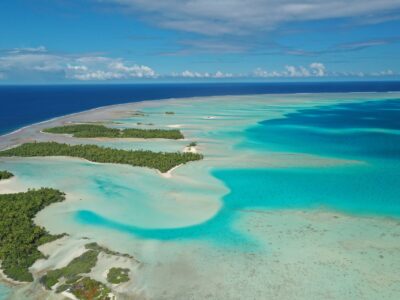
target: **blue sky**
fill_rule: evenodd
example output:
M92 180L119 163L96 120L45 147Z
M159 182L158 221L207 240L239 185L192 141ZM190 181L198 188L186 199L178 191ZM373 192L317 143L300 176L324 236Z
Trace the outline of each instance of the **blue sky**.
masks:
M363 80L382 79L397 80L400 75L400 0L394 0L309 0L305 1L285 0L90 0L1 0L0 5L0 83L125 82L203 80L222 81L243 80L263 81L304 80Z

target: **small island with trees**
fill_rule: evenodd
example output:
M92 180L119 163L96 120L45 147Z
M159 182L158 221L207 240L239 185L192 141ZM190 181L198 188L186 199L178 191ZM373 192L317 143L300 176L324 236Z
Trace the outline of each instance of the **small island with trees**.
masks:
M0 180L3 180L12 178L14 175L12 173L5 170L0 170Z
M129 281L129 269L125 268L120 268L114 267L110 269L107 274L107 281L112 284L118 284Z
M90 273L97 263L100 252L118 257L127 257L134 259L133 257L110 250L94 242L85 245L85 252L79 256L71 260L65 267L48 271L47 273L40 278L40 282L46 289L55 291L57 293L68 292L75 296L76 298L85 300L94 299L109 299L108 297L112 291L107 285L91 278ZM125 268L111 267L107 273L107 282L111 284L117 284L129 281L129 269Z
M73 137L82 138L132 138L153 139L157 138L166 139L173 139L175 140L184 138L183 134L177 129L147 129L129 128L123 129L113 128L107 127L103 125L91 124L74 124L72 125L68 125L49 128L43 129L43 132L47 133L60 134L72 134Z
M177 166L192 161L197 161L203 158L202 154L187 152L154 152L147 150L125 150L102 147L95 145L71 145L53 142L35 142L31 143L26 143L10 149L0 151L0 157L33 157L62 156L75 157L85 159L92 162L105 163L126 164L139 167L146 167L159 170L160 172L164 173Z

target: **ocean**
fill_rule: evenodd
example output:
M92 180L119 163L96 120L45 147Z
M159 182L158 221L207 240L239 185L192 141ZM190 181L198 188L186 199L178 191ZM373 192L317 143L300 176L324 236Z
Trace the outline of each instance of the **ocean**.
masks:
M157 84L107 85L53 85L21 86L17 85L11 86L0 86L0 134L10 132L27 125L47 120L56 117L102 106L146 100L152 100L172 98L225 95L242 95L294 93L375 92L400 91L400 82L316 82L312 83L303 82L299 83L213 83Z

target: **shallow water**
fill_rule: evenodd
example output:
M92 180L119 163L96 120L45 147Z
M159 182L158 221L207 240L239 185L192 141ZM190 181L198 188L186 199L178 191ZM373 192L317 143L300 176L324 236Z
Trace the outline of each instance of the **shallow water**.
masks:
M237 294L252 299L261 299L268 294L272 299L323 298L327 290L334 299L374 298L384 292L388 299L396 299L395 270L400 262L395 251L398 247L398 226L394 225L400 214L400 205L398 101L396 95L387 100L385 95L342 95L255 96L208 98L199 101L175 100L139 108L148 115L140 121L154 123L156 127L179 126L187 138L183 141L96 141L96 143L126 149L141 147L153 150L181 149L191 141L198 141L198 151L205 154L205 160L188 164L175 170L169 179L152 170L121 165L95 164L80 160L60 158L0 159L0 169L10 169L17 177L0 187L17 190L45 186L57 188L67 193L67 201L50 206L38 214L36 222L54 233L66 232L75 238L89 237L110 248L137 256L145 263L137 279L139 285L147 288L152 299L205 299L209 293L216 299L237 299ZM119 126L133 127L139 120L134 117L118 118ZM171 116L164 115L166 110L176 112ZM296 275L300 272L304 273L304 280ZM370 273L375 270L379 277ZM80 140L66 140L76 143Z
M337 167L329 166L301 168L296 167L272 169L214 169L212 175L229 187L230 193L223 198L224 205L214 218L201 224L177 229L145 229L134 226L88 211L80 211L75 218L83 223L106 227L143 237L161 239L190 239L203 238L210 239L226 245L229 241L235 243L241 238L244 242L244 237L233 233L230 227L235 218L239 216L241 210L258 208L265 209L331 209L353 214L400 217L400 170L399 166L400 136L396 133L386 132L385 129L400 130L400 100L372 101L303 109L280 118L261 122L259 126L249 129L245 133L247 139L236 148L241 149L254 147L265 155L272 151L288 151L361 160L361 164Z
M4 284L0 283L0 300L4 300L8 299L8 298L11 294L11 288L8 286Z
M228 99L193 102L178 101L173 107L175 114L170 116L165 115L163 106L152 106L145 109L146 116L118 119L118 126L133 127L139 121L155 123L159 128L178 124L186 134L204 141L206 158L215 161L193 163L181 168L175 178L165 179L152 170L127 166L104 164L95 164L75 159L9 159L2 162L2 167L15 173L20 188L47 186L66 191L69 197L74 200L55 205L38 215L38 220L56 231L61 231L64 226L56 222L61 215L70 229L90 226L114 230L137 237L164 240L176 240L205 239L222 244L237 243L237 239L247 241L252 239L232 230L232 224L241 216L241 210L257 208L268 209L293 209L326 208L349 213L398 217L400 213L400 170L399 166L400 136L397 132L400 128L400 102L396 99L367 101L347 99L328 99L308 96L314 102L300 101L285 105L280 102L267 101L260 97L237 98L227 106ZM272 154L281 152L310 154L322 160L317 166L306 161L300 166L291 166L285 158L277 166L265 167L261 166ZM160 145L184 147L188 141L171 141L121 142L96 141L103 145L131 149L141 148L145 143L148 149L160 150ZM344 165L328 164L329 159L341 159L358 162ZM303 157L289 154L292 160L303 161ZM221 151L225 151L227 162L221 163ZM250 160L254 160L254 167L248 168Z
M321 207L338 210L349 213L400 217L400 134L400 100L358 102L303 109L288 114L283 118L264 121L246 131L247 139L236 147L240 149L251 148L261 152L280 151L314 154L323 156L358 160L364 164L342 167L292 168L253 170L219 170L213 173L230 188L231 192L224 200L231 205L255 207L279 208L283 209L288 208L296 209Z

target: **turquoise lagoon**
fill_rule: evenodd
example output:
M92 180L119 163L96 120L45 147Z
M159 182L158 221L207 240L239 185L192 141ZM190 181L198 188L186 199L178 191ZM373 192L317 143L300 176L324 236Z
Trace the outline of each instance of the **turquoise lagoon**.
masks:
M179 124L188 136L200 139L210 149L219 143L231 145L226 152L211 155L213 160L209 162L206 149L206 162L209 167L203 167L203 162L190 164L176 171L177 177L168 179L155 175L155 171L137 168L132 172L132 167L94 164L78 160L48 159L19 159L2 161L0 166L15 172L21 188L48 186L65 190L73 200L52 206L39 215L39 222L54 231L64 232L65 228L79 233L91 228L126 234L144 239L167 240L194 240L203 239L223 245L237 245L241 242L251 242L252 238L236 230L234 225L245 210L300 209L328 209L349 214L400 217L400 170L399 166L400 140L400 101L396 99L377 99L365 101L353 101L347 98L325 101L313 95L304 105L301 101L285 104L276 101L273 105L258 95L255 102L242 96L231 102L227 96L226 103L216 104L198 101L192 103L181 101L173 109L176 115L169 117L163 116L164 106L147 107L144 111L154 115L150 121L162 126ZM288 153L292 157L301 160L300 154L307 154L328 160L337 159L353 163L335 165L328 164L293 166L250 166L246 162L256 156L260 163L276 153ZM118 120L118 126L128 127L138 120L127 118ZM106 141L104 145L125 148L135 142L123 143ZM159 143L146 142L146 148L152 149L152 145L160 149ZM217 164L221 158L226 158L225 164ZM170 149L177 146L168 141ZM221 124L217 128L208 124ZM141 122L150 122L144 117ZM185 144L179 141L179 148Z
M315 208L327 208L355 214L364 214L399 217L400 211L400 100L395 100L358 102L302 109L288 114L283 118L264 121L246 131L246 141L238 145L237 148L250 148L257 151L266 152L281 151L312 154L327 157L357 160L360 164L336 167L261 169L263 170L217 170L214 175L227 184L231 192L225 199L225 203L240 203L244 206L288 209Z
M256 126L249 128L242 133L246 139L235 146L236 150L251 150L267 156L273 152L286 152L312 154L324 157L354 160L358 163L341 166L296 167L243 169L215 168L211 174L226 185L230 191L223 199L223 207L213 218L202 223L182 228L164 229L148 229L122 223L86 210L76 213L77 222L110 228L145 238L160 239L188 239L205 238L220 242L225 245L230 241L234 243L249 239L232 230L231 225L244 209L328 209L351 214L400 217L400 100L382 100L352 103L337 104L303 108L285 114L280 118L263 121Z

